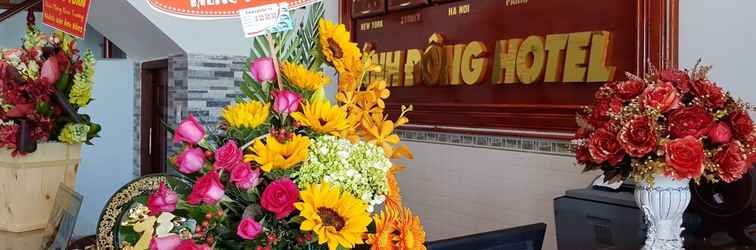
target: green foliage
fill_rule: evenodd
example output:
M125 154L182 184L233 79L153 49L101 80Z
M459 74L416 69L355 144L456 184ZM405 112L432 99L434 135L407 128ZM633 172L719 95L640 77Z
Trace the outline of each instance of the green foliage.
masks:
M275 53L279 61L287 61L300 63L310 68L319 68L322 60L317 60L318 56L312 52L317 51L319 34L319 21L324 15L324 6L322 2L318 2L306 8L308 12L307 17L300 23L298 28L285 32L281 32L270 35L275 45L276 49ZM266 36L257 36L252 43L251 58L256 58L270 56L271 49Z

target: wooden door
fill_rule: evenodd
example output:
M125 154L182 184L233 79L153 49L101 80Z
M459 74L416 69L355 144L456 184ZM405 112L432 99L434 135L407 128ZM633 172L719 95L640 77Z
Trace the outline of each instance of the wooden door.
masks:
M168 60L157 60L143 63L141 69L141 95L140 150L141 159L140 163L142 176L150 174L166 172L166 163L167 135L165 127L160 123L167 120L167 96L168 64Z

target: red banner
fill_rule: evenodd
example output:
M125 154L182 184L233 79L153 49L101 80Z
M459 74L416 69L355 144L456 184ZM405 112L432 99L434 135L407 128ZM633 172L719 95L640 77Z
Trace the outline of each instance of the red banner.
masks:
M239 17L239 10L249 8L270 4L288 2L289 9L293 9L305 6L322 0L146 0L152 8L159 11L176 17L194 19L210 19L233 18Z
M51 27L62 31L78 38L83 39L86 30L88 13L91 0L43 0L43 23Z

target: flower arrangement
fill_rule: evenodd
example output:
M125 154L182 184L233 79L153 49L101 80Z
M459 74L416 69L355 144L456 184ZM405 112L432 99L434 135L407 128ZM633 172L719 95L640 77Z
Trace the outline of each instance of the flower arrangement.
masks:
M146 206L139 211L150 216L182 217L182 221L195 221L197 225L147 234L149 241L126 242L123 247L135 249L152 249L378 249L424 249L425 233L419 219L409 209L403 208L395 175L402 167L392 163L390 159L413 158L406 146L399 144L399 138L392 130L408 122L404 114L412 108L406 108L397 120L389 120L385 114L383 101L389 94L384 82L374 82L365 86L361 82L366 72L381 70L370 63L371 52L357 49L357 45L349 41L349 34L343 25L337 25L325 20L313 19L306 27L314 26L310 53L288 55L280 52L287 49L284 36L270 35L266 40L258 39L255 44L264 47L264 56L251 60L241 88L245 96L223 110L221 122L216 129L206 128L190 114L174 131L174 142L183 144L183 149L171 159L178 171L195 181L189 194L181 194L164 185L146 200ZM324 62L335 68L339 74L338 104L325 99L324 88L330 80L319 70Z
M100 125L92 122L88 115L78 113L80 109L86 107L91 101L94 72L94 57L90 51L81 55L75 45L76 39L62 32L56 32L51 35L44 34L31 25L25 34L22 48L0 49L0 146L13 150L14 155L34 152L38 142L55 141L71 144L89 143L100 132Z
M756 161L756 135L753 122L748 113L752 106L732 97L706 77L711 67L697 65L690 71L669 70L659 71L652 68L646 78L641 78L628 73L628 81L606 83L595 94L595 104L579 113L577 119L579 126L574 139L577 162L585 166L586 171L600 169L605 173L607 181L620 181L630 176L636 180L652 183L654 174L660 174L680 180L693 179L697 182L703 177L706 181L713 182L723 181L728 183L740 179Z

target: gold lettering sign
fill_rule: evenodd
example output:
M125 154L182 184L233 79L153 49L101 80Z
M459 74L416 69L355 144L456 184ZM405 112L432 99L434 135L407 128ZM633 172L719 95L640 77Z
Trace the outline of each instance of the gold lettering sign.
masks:
M509 84L556 83L605 82L613 79L615 67L607 65L608 54L611 44L611 34L606 31L584 31L586 32L562 33L541 35L532 35L525 38L512 38L495 41L495 47L492 55L484 42L480 41L458 44L445 44L443 35L435 33L429 38L427 47L423 50L415 49L377 53L372 58L373 62L384 67L384 71L370 76L385 79L390 87L404 87L422 85L470 85L481 84L490 71L492 84Z

